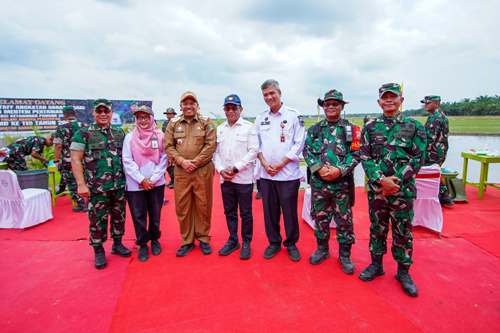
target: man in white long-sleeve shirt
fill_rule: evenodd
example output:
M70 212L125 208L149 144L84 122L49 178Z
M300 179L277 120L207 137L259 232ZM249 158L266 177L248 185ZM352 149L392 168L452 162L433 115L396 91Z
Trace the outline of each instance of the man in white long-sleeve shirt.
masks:
M302 173L299 167L299 159L302 153L305 137L305 132L303 118L297 111L284 105L281 100L281 90L277 81L271 79L264 82L261 86L263 97L269 108L257 116L256 124L259 143L259 152L258 157L261 163L262 167L260 172L266 234L269 241L269 245L264 252L264 258L270 259L276 255L281 249L280 219L281 211L283 211L286 239L282 244L287 248L289 256L292 261L300 261L300 254L296 246L299 236L298 216L297 211L298 192Z
M219 250L219 255L226 256L240 248L240 244L238 240L238 205L242 222L241 233L243 246L240 255L240 259L245 260L250 258L251 254L250 243L252 239L253 231L252 199L253 187L253 176L255 161L258 151L258 143L255 125L240 117L243 110L240 98L235 94L226 96L223 107L227 120L217 128L217 148L213 158L214 164L221 177L221 189L226 220L229 232L229 238L225 245Z

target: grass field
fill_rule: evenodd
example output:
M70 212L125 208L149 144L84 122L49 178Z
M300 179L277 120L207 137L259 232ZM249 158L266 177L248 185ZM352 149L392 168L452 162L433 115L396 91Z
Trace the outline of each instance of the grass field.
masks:
M493 134L500 135L500 116L469 117L464 117L459 116L455 117L448 117L450 128L450 134ZM363 126L363 118L359 117L347 117L350 121L359 126ZM305 120L306 129L308 128L318 121L315 119L309 118ZM414 117L425 125L426 117Z

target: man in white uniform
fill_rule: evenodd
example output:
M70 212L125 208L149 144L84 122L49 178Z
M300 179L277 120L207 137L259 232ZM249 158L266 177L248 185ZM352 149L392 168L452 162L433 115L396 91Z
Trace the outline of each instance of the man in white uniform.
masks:
M300 261L300 254L296 246L299 236L299 232L297 208L298 192L302 175L299 165L299 158L302 153L305 137L305 132L303 118L297 111L284 105L281 100L281 92L279 84L276 80L271 79L264 82L261 86L263 97L269 108L256 117L256 124L259 143L259 152L258 157L261 163L261 187L264 211L265 228L269 244L264 253L264 258L269 259L273 258L281 249L282 238L280 232L280 215L283 210L286 238L283 244L287 249L291 261Z
M250 243L252 239L253 227L252 202L254 164L258 151L258 143L255 125L239 116L243 110L240 98L234 94L226 97L224 101L224 110L227 120L217 128L217 148L213 159L215 167L221 178L221 189L226 220L229 232L229 239L219 252L220 256L227 256L241 247L238 238L238 205L240 209L241 225L241 234L243 246L240 255L240 259L245 260L250 258L251 254Z

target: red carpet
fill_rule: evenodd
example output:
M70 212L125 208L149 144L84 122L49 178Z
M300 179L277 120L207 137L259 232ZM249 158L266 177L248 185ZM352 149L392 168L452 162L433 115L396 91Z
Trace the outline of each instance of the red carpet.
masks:
M87 243L88 223L84 214L71 213L68 198L59 198L54 220L24 231L0 230L0 282L0 312L1 332L232 332L279 331L310 332L344 330L355 332L381 331L396 332L474 332L500 332L500 218L500 191L489 189L482 201L476 200L476 189L468 189L469 202L444 211L444 230L441 238L436 234L421 228L415 230L415 262L412 272L421 294L415 300L404 295L394 276L396 265L389 254L385 258L385 276L367 284L359 280L357 274L369 263L368 242L368 220L366 196L360 187L354 212L357 241L353 249L353 259L356 264L356 276L347 276L342 273L336 260L337 244L331 241L333 258L318 266L310 266L306 259L315 248L314 234L307 224L301 222L301 238L298 245L304 259L298 263L291 263L284 250L269 262L261 257L266 244L261 201L254 201L254 226L253 257L247 262L240 261L237 253L227 257L203 256L198 248L185 258L175 258L175 251L180 242L173 201L164 207L162 221L164 253L144 263L137 261L135 248L131 260L108 255L108 268L102 271L94 270L92 252ZM224 244L227 234L218 184L215 183L212 241L214 253ZM133 247L134 234L129 215L127 215L126 243Z

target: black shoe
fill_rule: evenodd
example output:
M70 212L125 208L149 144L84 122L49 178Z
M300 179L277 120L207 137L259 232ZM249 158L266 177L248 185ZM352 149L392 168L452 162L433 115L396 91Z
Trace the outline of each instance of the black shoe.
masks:
M56 193L56 196L58 196L66 192L66 184L62 184L64 185L60 185Z
M187 244L183 245L177 250L176 255L178 257L183 257L187 255L188 253L194 249L194 244Z
M240 246L239 242L228 241L218 252L220 256L226 256L230 254L240 248Z
M72 211L75 212L88 212L88 209L85 204L82 204L80 203L78 204L72 208Z
M328 240L317 240L318 245L317 246L317 250L310 256L309 260L310 264L315 265L319 264L325 260L330 257L329 251Z
M417 288L410 275L409 276L408 268L405 268L399 265L397 273L395 277L400 283L404 292L408 295L412 297L416 297L418 296L418 292Z
M263 255L265 259L270 259L274 257L281 249L281 246L279 245L270 244L265 250Z
M111 251L112 254L118 255L122 257L130 257L131 255L131 251L123 245L121 239L115 239Z
M148 250L148 246L147 245L143 245L139 247L138 258L141 262L144 262L148 260L149 256Z
M94 247L95 259L95 265L96 269L102 269L106 267L107 263L104 249L102 245L101 245Z
M203 255L208 255L212 253L212 251L211 247L209 243L207 243L200 241L200 247Z
M170 183L166 186L170 189L173 189L174 187L174 183Z
M156 256L159 255L162 251L161 245L160 244L158 240L152 240L151 243L151 249L152 255Z
M442 194L444 195L439 195L439 199L441 206L445 207L449 207L447 208L454 206L454 202L452 198L448 195L446 194Z
M240 254L240 259L243 260L248 260L251 256L251 251L250 242L245 242L244 240L243 245Z
M354 272L354 266L352 262L350 257L351 249L351 244L343 244L339 246L339 261L342 267L342 271L348 275L352 275Z
M290 245L292 246L288 246L287 249L289 257L292 261L296 262L300 261L301 257L298 248L294 245Z
M255 198L256 199L258 200L262 198L262 194L259 192L257 192Z
M367 268L363 270L359 276L360 279L366 282L366 281L370 281L379 276L381 276L385 274L383 270L382 260L382 256L378 256L372 255L372 262Z

